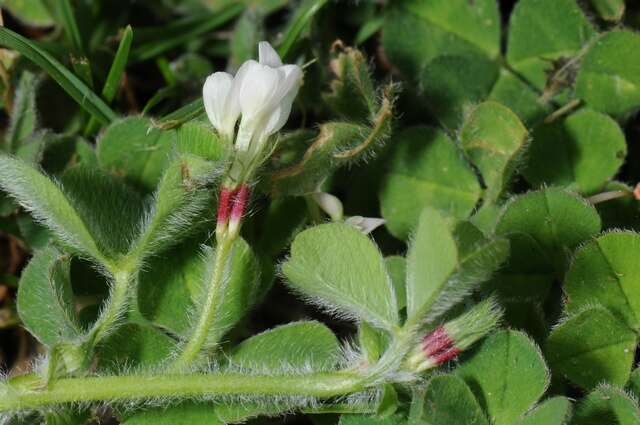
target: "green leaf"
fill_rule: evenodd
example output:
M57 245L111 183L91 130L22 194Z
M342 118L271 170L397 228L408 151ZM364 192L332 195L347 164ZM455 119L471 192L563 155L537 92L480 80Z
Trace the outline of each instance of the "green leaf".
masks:
M419 316L423 316L434 303L449 278L454 272L458 263L458 255L456 242L447 222L444 217L432 208L425 208L420 216L415 236L412 240L407 257L407 314L409 319Z
M420 214L425 206L431 206L457 218L466 218L475 206L480 195L480 187L475 175L454 143L443 132L427 127L413 127L396 134L392 139L391 143L395 148L389 160L388 172L384 179L380 197L382 215L387 221L387 227L394 236L405 239L416 225Z
M169 25L163 25L159 27L145 28L136 31L136 42L130 56L132 62L137 62L147 60L159 55L167 51L178 47L188 42L197 38L203 34L212 31L230 21L238 15L244 10L245 6L242 2L234 2L221 10L210 13L203 13L177 20Z
M193 299L197 296L205 264L200 256L201 252L201 237L194 240L190 239L168 250L148 259L147 263L140 273L138 288L138 308L143 316L157 326L170 331L176 335L185 335L189 324L188 312L193 308Z
M331 330L321 323L313 321L301 321L282 325L266 331L247 339L237 346L229 356L231 363L245 368L263 372L295 369L304 370L329 370L334 367L340 353L340 346L336 337Z
M69 271L70 257L64 255L52 246L37 252L22 274L19 285L17 306L20 317L25 327L42 343L49 346L74 339L83 334L74 308L72 291L69 278Z
M141 197L120 179L114 176L105 174L99 169L77 166L65 171L60 178L61 185L72 206L96 241L100 250L110 258L116 258L128 250L133 236L139 233L143 214L143 203Z
M528 413L517 425L567 425L571 417L572 411L571 403L568 398L559 396L546 400Z
M83 144L93 152L93 146L86 146L87 141L80 137L68 135L57 135L47 131L43 132L45 148L38 162L40 163L42 168L52 175L59 175L67 169L77 165L88 165L79 156L78 147Z
M138 305L143 316L158 326L168 330L176 335L185 336L189 334L189 328L197 314L197 310L204 299L203 295L210 282L210 268L216 251L212 248L202 249L202 235L183 243L149 260L150 264L141 272L138 300ZM257 262L245 241L238 241L232 252L233 257L227 269L230 279L225 288L224 299L224 306L220 309L212 326L210 342L218 339L249 311L263 289L261 284L257 280L259 271Z
M195 121L190 121L179 127L176 131L176 149L178 153L186 153L198 156L211 161L221 161L227 156L229 147L223 144L211 127Z
M575 90L578 97L583 99L593 109L616 116L627 115L640 107L640 56L626 53L640 50L640 35L630 31L613 31L606 34L593 44L582 60L581 67L577 77Z
M391 132L391 122L393 111L396 86L390 84L384 88L380 107L367 125L344 122L329 122L322 124L316 138L308 146L304 154L300 154L301 138L308 143L312 138L307 131L300 131L292 134L280 143L282 150L274 155L286 159L277 168L270 178L271 193L278 196L289 195L301 196L317 191L318 186L336 169L347 164L352 164L375 153L386 140ZM294 152L286 152L287 148Z
M377 418L373 416L350 414L341 415L338 425L405 425L406 423L402 417L398 415L385 418Z
M107 76L101 93L102 97L107 103L111 103L115 97L118 90L127 65L130 50L133 38L133 31L129 24L122 32L120 41L112 63ZM85 129L85 135L92 134L97 130L97 122L93 116Z
M464 0L435 0L427 2L416 0L404 0L398 2L387 12L383 29L383 45L386 53L394 64L408 77L417 76L431 60L443 54L451 55L482 54L494 59L500 52L500 17L496 0L480 0L472 2Z
M486 99L498 77L498 66L495 62L480 55L469 55L463 56L443 55L436 58L429 63L422 74L421 81L426 99L432 112L444 126L453 129L457 128L464 118L465 114L475 104Z
M149 370L160 365L168 358L175 349L175 341L167 335L148 325L129 323L120 327L111 335L101 342L99 350L99 368L114 372L121 371L123 367L145 369Z
M602 188L604 184L616 174L623 163L627 152L627 147L624 134L618 123L606 115L587 109L583 109L567 117L549 124L542 124L533 130L533 141L529 149L527 165L523 172L526 179L534 186L542 186L549 185L566 186L584 193L592 193ZM549 158L554 158L553 164L549 162Z
M478 402L465 382L455 375L441 375L431 379L428 384L425 396L424 417L428 423L442 425L487 425L489 424Z
M638 260L640 253L640 235L632 232L611 232L591 241L578 250L567 274L564 288L567 295L567 302L566 307L569 312L576 312L589 305L597 304L606 307L624 321L630 327L636 330L640 329L640 264Z
M39 131L21 140L14 153L16 158L34 166L42 161L46 146L51 144L52 140L51 133L44 131Z
M382 387L380 396L377 401L376 412L376 417L381 419L386 418L394 414L398 409L400 404L397 392L392 384L387 384Z
M546 315L550 310L543 307L548 298L554 281L562 280L570 258L576 246L600 232L600 219L595 209L580 198L570 193L556 189L549 189L544 191L532 192L513 198L505 207L496 229L496 234L507 237L510 243L510 256L507 262L484 287L486 293L498 292L501 303L505 306L507 319L512 326L528 330L531 334L541 338L546 336L548 325Z
M107 128L98 141L97 146L97 155L100 167L115 174L123 177L129 182L147 191L153 190L160 179L169 159L169 155L175 142L175 133L154 128L150 120L140 117L129 117L114 123Z
M325 325L312 321L301 321L279 326L261 333L245 340L232 351L228 357L231 365L240 367L244 370L249 370L259 373L270 373L285 372L290 373L294 370L306 373L312 371L329 370L333 368L340 355L340 346L336 337ZM275 415L285 413L289 408L284 403L272 402L267 404L251 401L243 403L228 403L219 405L216 409L217 415L224 423L233 423L240 422L259 415Z
M629 389L636 397L637 398L640 393L640 368L636 367L632 373L631 372L630 378L627 385Z
M634 357L637 340L636 335L621 322L605 309L600 307L592 307L581 312L563 322L554 329L547 342L546 353L552 369L582 388L591 389L601 382L605 381L620 385L624 384L629 377Z
M298 8L284 32L277 47L277 51L281 58L287 59L293 45L299 38L301 33L310 22L316 13L329 2L326 0L305 0Z
M400 256L387 256L385 259L385 264L393 285L399 310L403 309L406 305L406 261L404 257Z
M292 244L290 258L282 265L282 270L292 288L308 299L332 312L336 312L354 320L360 319L385 329L394 329L398 323L398 312L392 283L379 250L369 238L353 227L342 223L329 223L310 228L298 234Z
M502 331L492 335L483 341L478 349L472 353L470 357L464 360L456 370L456 374L465 380L488 414L491 422L496 425L511 425L516 422L545 391L549 382L549 375L543 359L537 347L525 334L515 331Z
M610 385L605 384L600 386L579 403L572 421L572 425L635 425L640 423L640 411L638 408L637 401L631 397L621 389Z
M360 46L365 42L379 32L383 25L384 21L383 17L374 17L374 18L367 20L360 28L354 40L354 46Z
M467 116L460 133L461 145L471 161L478 169L482 175L487 188L484 197L484 203L490 203L496 202L504 191L508 188L508 184L525 149L528 135L527 131L516 115L509 109L495 102L486 102L478 106Z
M45 420L44 425L84 425L90 421L93 416L91 410L87 408L80 408L62 407L62 408L50 411L44 413ZM15 425L12 422L11 425Z
M579 53L582 48L596 33L575 0L521 0L516 5L510 18L507 51L506 57L509 64L538 88L542 89L546 85L547 77L546 71L552 70L552 60L571 58Z
M246 61L255 57L256 47L259 41L265 39L264 32L264 16L261 10L253 8L247 8L235 23L229 44L230 52L230 66L237 69Z
M138 238L132 245L131 252L140 260L171 246L198 229L193 223L200 217L210 201L210 194L206 187L215 176L216 164L192 155L182 154L173 160L164 173L152 198L152 202L147 211L145 220Z
M102 90L102 96L107 102L111 102L114 98L116 94L126 67L128 61L130 49L133 39L133 31L130 25L127 25L122 32L119 44Z
M216 315L212 321L207 339L207 346L215 346L225 334L241 319L247 314L261 292L259 284L259 264L249 245L243 239L239 238L234 242L229 255L230 259L226 265L223 278L226 283L222 297L224 301L219 307ZM204 247L202 257L205 265L199 287L194 298L195 310L192 317L199 318L202 304L210 290L215 254L215 249L210 247Z
M12 15L18 18L21 22L30 26L45 27L52 26L55 22L43 0L3 0L1 3L2 7L8 9Z
M49 230L38 223L28 214L20 214L16 219L22 241L26 243L29 249L33 251L45 248L51 242L51 234Z
M37 170L20 161L0 154L0 186L18 200L22 206L33 214L35 218L53 231L55 235L68 245L81 254L92 258L99 263L106 264L107 260L87 226L79 214L73 207L59 186Z
M602 220L604 230L622 229L629 230L640 231L640 202L634 196L624 196L598 203L595 206ZM633 188L626 184L618 181L612 181L603 187L603 192L612 191L622 191L630 194L633 192Z
M16 50L47 72L78 104L102 123L108 123L116 119L116 115L102 99L97 95L83 82L48 53L29 40L4 27L0 27L0 44L12 49Z
M599 233L601 224L597 211L581 198L569 192L557 189L547 189L540 191L535 191L513 198L506 206L496 229L496 234L508 236L512 241L512 259L509 263L508 271L516 274L530 269L537 264L548 264L552 269L562 273L566 268L570 256L574 248L584 241ZM519 256L514 259L514 253Z
M172 405L161 408L150 408L133 414L123 421L123 425L225 425L217 416L214 407L211 403L199 403L192 401L186 401L176 405Z
M63 30L69 46L71 63L73 68L76 73L89 87L93 87L92 75L89 60L86 55L83 42L72 5L70 0L59 0L54 3L50 3L56 15L56 19Z
M625 10L625 4L624 0L591 0L591 4L596 10L602 19L609 21L617 22L621 20L624 14Z
M332 109L336 113L348 120L355 122L365 122L375 116L380 106L368 62L364 54L360 50L345 47L332 57L330 65L335 78L330 83L331 92L323 93L323 99Z
M489 99L500 103L509 108L518 115L521 120L528 126L536 123L540 121L551 112L549 104L543 101L537 92L532 89L525 80L511 72L502 67L498 79L494 85L490 94Z
M387 334L363 321L358 323L358 340L359 346L363 353L364 357L369 364L373 365L381 356L384 352L384 350L389 342Z
M15 94L13 102L13 107L11 111L9 125L7 131L4 136L5 142L4 147L8 153L15 153L23 144L25 140L35 132L38 124L36 105L36 92L38 85L38 80L34 74L25 70L21 75Z
M202 97L198 97L198 98L174 111L164 116L157 122L157 126L163 129L169 129L181 126L183 124L205 113L203 101Z

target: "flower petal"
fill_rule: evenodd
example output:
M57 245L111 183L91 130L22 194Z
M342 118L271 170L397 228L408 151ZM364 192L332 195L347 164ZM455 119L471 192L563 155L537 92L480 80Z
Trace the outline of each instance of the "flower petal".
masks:
M242 77L242 81L239 85L239 102L243 117L250 120L254 119L262 119L261 115L266 114L276 106L279 101L276 97L279 93L284 74L277 69L272 68L268 66L253 62Z
M284 78L278 90L279 105L274 110L270 116L263 132L264 135L268 136L280 130L284 125L288 119L292 108L293 101L297 95L302 79L302 70L297 65L286 65L278 69L283 72Z
M381 218L373 217L352 216L346 219L345 222L355 227L363 233L368 234L383 224L387 221Z
M229 74L225 72L216 72L208 76L203 86L203 101L206 113L213 126L220 132L225 132L226 110L226 105L233 83L233 77Z
M259 54L259 60L260 64L266 65L275 68L281 67L283 65L281 60L278 54L269 43L265 41L261 41L258 46Z

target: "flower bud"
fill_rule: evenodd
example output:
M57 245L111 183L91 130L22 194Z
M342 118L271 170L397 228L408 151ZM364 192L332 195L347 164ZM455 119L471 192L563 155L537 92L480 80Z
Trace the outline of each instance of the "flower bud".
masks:
M457 318L438 327L422 339L420 344L413 350L408 360L408 367L417 372L421 372L436 367L453 358L497 327L502 317L503 312L494 299L490 298L478 304Z

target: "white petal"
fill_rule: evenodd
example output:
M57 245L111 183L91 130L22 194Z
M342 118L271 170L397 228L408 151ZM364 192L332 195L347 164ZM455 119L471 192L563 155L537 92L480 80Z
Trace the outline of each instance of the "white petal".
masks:
M220 132L225 131L226 111L226 104L232 87L233 77L229 74L225 72L217 72L208 76L203 86L203 101L206 113L213 126Z
M275 68L280 67L283 65L281 60L278 54L268 42L264 41L259 43L259 61L261 64L269 66Z
M330 216L333 221L341 221L343 218L343 206L341 201L335 196L329 193L323 192L314 192L312 196L314 200L320 207L324 211Z
M279 88L279 95L281 99L289 97L293 100L297 94L299 88L302 82L302 78L303 74L302 70L299 66L295 65L285 65L277 69L282 72L283 76L283 80ZM293 96L291 96L291 92L294 92Z
M285 77L279 88L279 95L285 94L280 100L280 103L272 113L264 130L264 134L268 136L280 130L284 125L288 119L292 108L292 104L298 92L302 78L302 71L298 66L292 65L287 65L279 69L283 71Z
M277 104L280 100L275 98L279 93L279 89L284 77L283 73L276 69L253 62L241 77L242 79L239 85L239 102L243 117L250 120L255 119L262 119L262 115L269 113Z
M346 219L345 223L352 225L365 234L369 234L378 227L385 224L385 220L381 218L357 216L353 216Z

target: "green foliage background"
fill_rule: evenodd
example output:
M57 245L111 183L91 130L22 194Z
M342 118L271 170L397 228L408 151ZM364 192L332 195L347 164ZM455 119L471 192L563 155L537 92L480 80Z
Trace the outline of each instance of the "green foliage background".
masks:
M188 339L213 273L216 192L231 152L216 136L203 112L201 84L212 71L233 70L256 54L257 41L269 40L286 62L305 66L304 84L271 158L261 169L241 238L231 245L222 302L205 339L207 361L255 374L321 373L334 370L357 352L360 368L381 363L401 326L417 322L425 333L492 295L504 309L503 326L446 365L409 383L396 377L362 396L329 398L160 399L148 403L114 403L108 411L88 404L39 409L0 417L4 424L83 424L108 419L129 425L168 424L283 423L318 424L541 425L640 424L640 373L636 367L640 325L640 61L640 4L629 0L387 0L383 1L273 0L1 0L4 24L0 29L0 103L3 124L0 152L0 367L15 377L48 348L47 380L88 371L98 376L159 371ZM386 222L367 237L350 224L360 217L382 217ZM325 213L315 200L330 193L341 205L339 216ZM120 299L127 308L109 310L107 299Z

